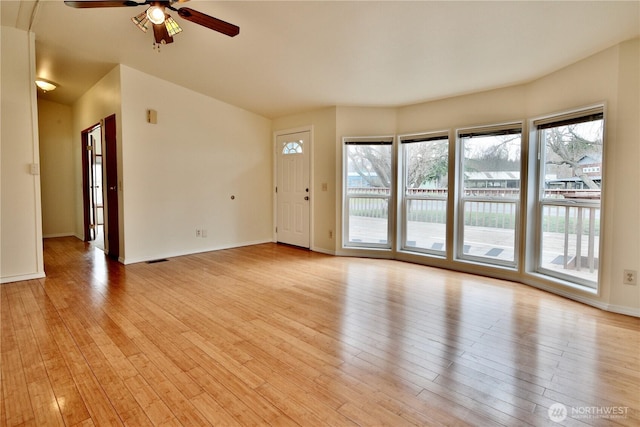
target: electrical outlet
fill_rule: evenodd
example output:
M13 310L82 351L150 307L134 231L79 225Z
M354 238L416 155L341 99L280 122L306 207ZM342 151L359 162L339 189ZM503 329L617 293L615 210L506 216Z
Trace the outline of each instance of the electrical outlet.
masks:
M201 229L196 229L196 237L201 237L202 233Z
M637 285L637 271L633 270L624 270L624 272L623 283L629 285Z
M207 238L208 236L208 234L207 229L202 229L201 232L201 237L203 238Z
M331 240L333 237L333 230L329 230L328 235Z

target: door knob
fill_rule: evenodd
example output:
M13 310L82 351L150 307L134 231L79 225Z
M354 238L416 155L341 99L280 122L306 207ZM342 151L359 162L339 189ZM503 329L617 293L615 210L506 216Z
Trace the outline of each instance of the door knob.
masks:
M117 187L115 186L111 186L110 185L109 190L114 191L115 191Z
M309 200L309 196L305 196L304 200Z

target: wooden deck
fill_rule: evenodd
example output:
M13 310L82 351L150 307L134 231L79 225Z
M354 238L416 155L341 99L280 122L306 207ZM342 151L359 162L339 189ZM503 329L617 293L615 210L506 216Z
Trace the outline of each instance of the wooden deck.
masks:
M523 285L394 261L333 257L275 244L268 244L168 259L164 262L124 266L107 259L102 252L72 237L45 240L46 279L1 285L1 387L0 423L4 426L31 425L186 425L301 425L305 426L504 425L638 425L640 421L640 319L605 312Z

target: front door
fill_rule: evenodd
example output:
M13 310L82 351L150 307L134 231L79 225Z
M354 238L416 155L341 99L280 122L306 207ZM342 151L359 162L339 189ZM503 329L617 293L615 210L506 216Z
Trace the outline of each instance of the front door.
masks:
M289 244L306 248L310 248L310 160L310 131L295 133L277 136L276 141L277 171L277 185L276 189L277 199L277 242Z

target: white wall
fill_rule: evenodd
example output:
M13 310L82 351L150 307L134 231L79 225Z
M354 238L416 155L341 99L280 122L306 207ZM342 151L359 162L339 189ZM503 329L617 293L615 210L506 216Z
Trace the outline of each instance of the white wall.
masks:
M74 151L80 151L80 146L73 146L72 110L70 106L41 99L38 99L38 123L39 133L41 190L42 196L42 221L44 238L75 235L76 231L76 185L75 178Z
M621 285L621 272L625 269L634 269L640 273L640 39L619 45L618 94L615 141L607 152L607 178L612 180L606 184L607 194L612 191L610 207L604 212L607 216L607 226L612 225L611 240L611 270L605 280L610 281L612 285L610 289L609 302L613 307L640 307L640 285L636 286Z
M271 120L121 65L122 105L122 152L124 223L125 263L129 263L217 249L272 241L272 157ZM146 123L146 109L157 110L158 124ZM207 229L207 238L196 237L196 229Z
M42 254L42 237L40 187L40 176L31 174L30 164L39 164L36 93L35 84L35 46L33 34L13 28L2 27L0 37L1 70L0 163L0 282L4 283L13 281L44 277L44 268Z
M446 99L403 107L398 109L398 134L408 134L417 132L436 131L480 125L516 121L526 119L526 86L515 86L506 88Z

